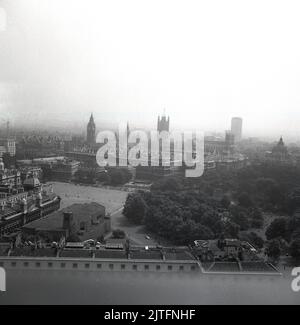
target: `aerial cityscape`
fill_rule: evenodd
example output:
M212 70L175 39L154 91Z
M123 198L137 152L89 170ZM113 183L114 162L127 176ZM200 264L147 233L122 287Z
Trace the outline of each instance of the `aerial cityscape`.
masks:
M0 0L0 7L7 16L5 23L0 23L0 114L0 271L5 270L7 278L6 286L0 282L0 304L134 304L250 304L255 303L298 304L300 287L294 281L300 263L300 134L296 124L300 119L298 93L294 89L295 76L284 51L276 59L284 57L279 75L268 77L274 66L262 55L267 64L253 65L223 52L231 70L217 61L213 51L200 57L213 69L208 71L198 58L205 46L218 50L201 32L199 37L204 43L200 49L194 42L201 24L193 12L187 11L182 29L170 18L172 28L165 25L164 18L172 5L162 5L162 15L149 9L158 20L158 26L152 30L142 8L134 0L128 8L119 2L118 19L125 24L124 31L108 20L116 13L112 5L97 4L92 0L87 7L80 1L76 0L73 13L68 4L52 4L47 0L41 6L30 0L28 7L20 0L13 4ZM229 33L220 36L212 27L210 39L217 39L227 48L223 37L243 56L256 61L255 54L248 54L248 47L234 45L233 27L228 25ZM259 30L249 31L247 23L239 20L246 32L257 36L257 42L264 47ZM186 176L198 163L202 170L196 178ZM285 93L285 87L276 78L282 80L280 73L286 76L291 89ZM143 13L139 19L130 13L133 6ZM247 66L243 78L235 64ZM173 15L180 17L181 6L175 5ZM191 134L190 147L185 139L186 134ZM256 68L262 73L261 79L255 76ZM102 29L104 22L109 26L107 33ZM95 7L103 9L97 18ZM112 140L114 150L106 149ZM187 47L180 50L177 41ZM117 162L100 164L100 160ZM129 19L122 16L122 7ZM83 8L87 10L85 16L81 14Z

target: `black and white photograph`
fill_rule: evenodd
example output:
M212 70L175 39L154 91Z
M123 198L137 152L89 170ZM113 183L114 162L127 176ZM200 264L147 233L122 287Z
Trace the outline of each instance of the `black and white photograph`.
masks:
M54 0L0 0L0 306L45 305L102 305L98 320L131 323L201 319L198 306L245 305L300 305L300 2L296 0Z

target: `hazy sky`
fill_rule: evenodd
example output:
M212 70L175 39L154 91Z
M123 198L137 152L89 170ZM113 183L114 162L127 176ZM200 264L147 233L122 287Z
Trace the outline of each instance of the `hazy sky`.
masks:
M244 131L250 135L269 135L300 136L300 44L299 40L300 24L300 1L230 0L210 1L142 0L0 0L0 6L6 10L7 30L0 33L0 122L9 117L15 125L25 121L29 124L60 124L68 120L84 126L93 110L98 125L105 122L131 121L136 126L155 125L158 114L163 112L164 106L171 119L172 127L185 127L189 126L207 130L218 130L229 129L231 116L241 116L244 120Z

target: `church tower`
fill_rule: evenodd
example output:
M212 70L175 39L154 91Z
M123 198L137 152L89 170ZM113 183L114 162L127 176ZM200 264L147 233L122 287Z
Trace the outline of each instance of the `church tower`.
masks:
M158 116L157 129L158 132L166 131L169 132L169 125L170 120L169 116L167 119L165 114L165 112L162 117Z
M95 145L96 141L96 126L94 120L93 115L92 113L89 122L87 126L87 144L91 146Z

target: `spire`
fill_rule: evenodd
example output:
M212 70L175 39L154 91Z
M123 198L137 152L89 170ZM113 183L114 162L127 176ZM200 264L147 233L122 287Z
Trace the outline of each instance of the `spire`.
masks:
M94 120L93 113L91 113L90 120L91 123L94 123Z
M7 120L6 127L7 138L9 138L10 132L10 122L11 121Z
M284 145L283 138L281 135L279 142L280 145Z
M96 133L95 135L96 130L96 126L94 120L93 113L91 113L90 119L88 124L87 127L87 143L90 145L94 145L96 140Z

